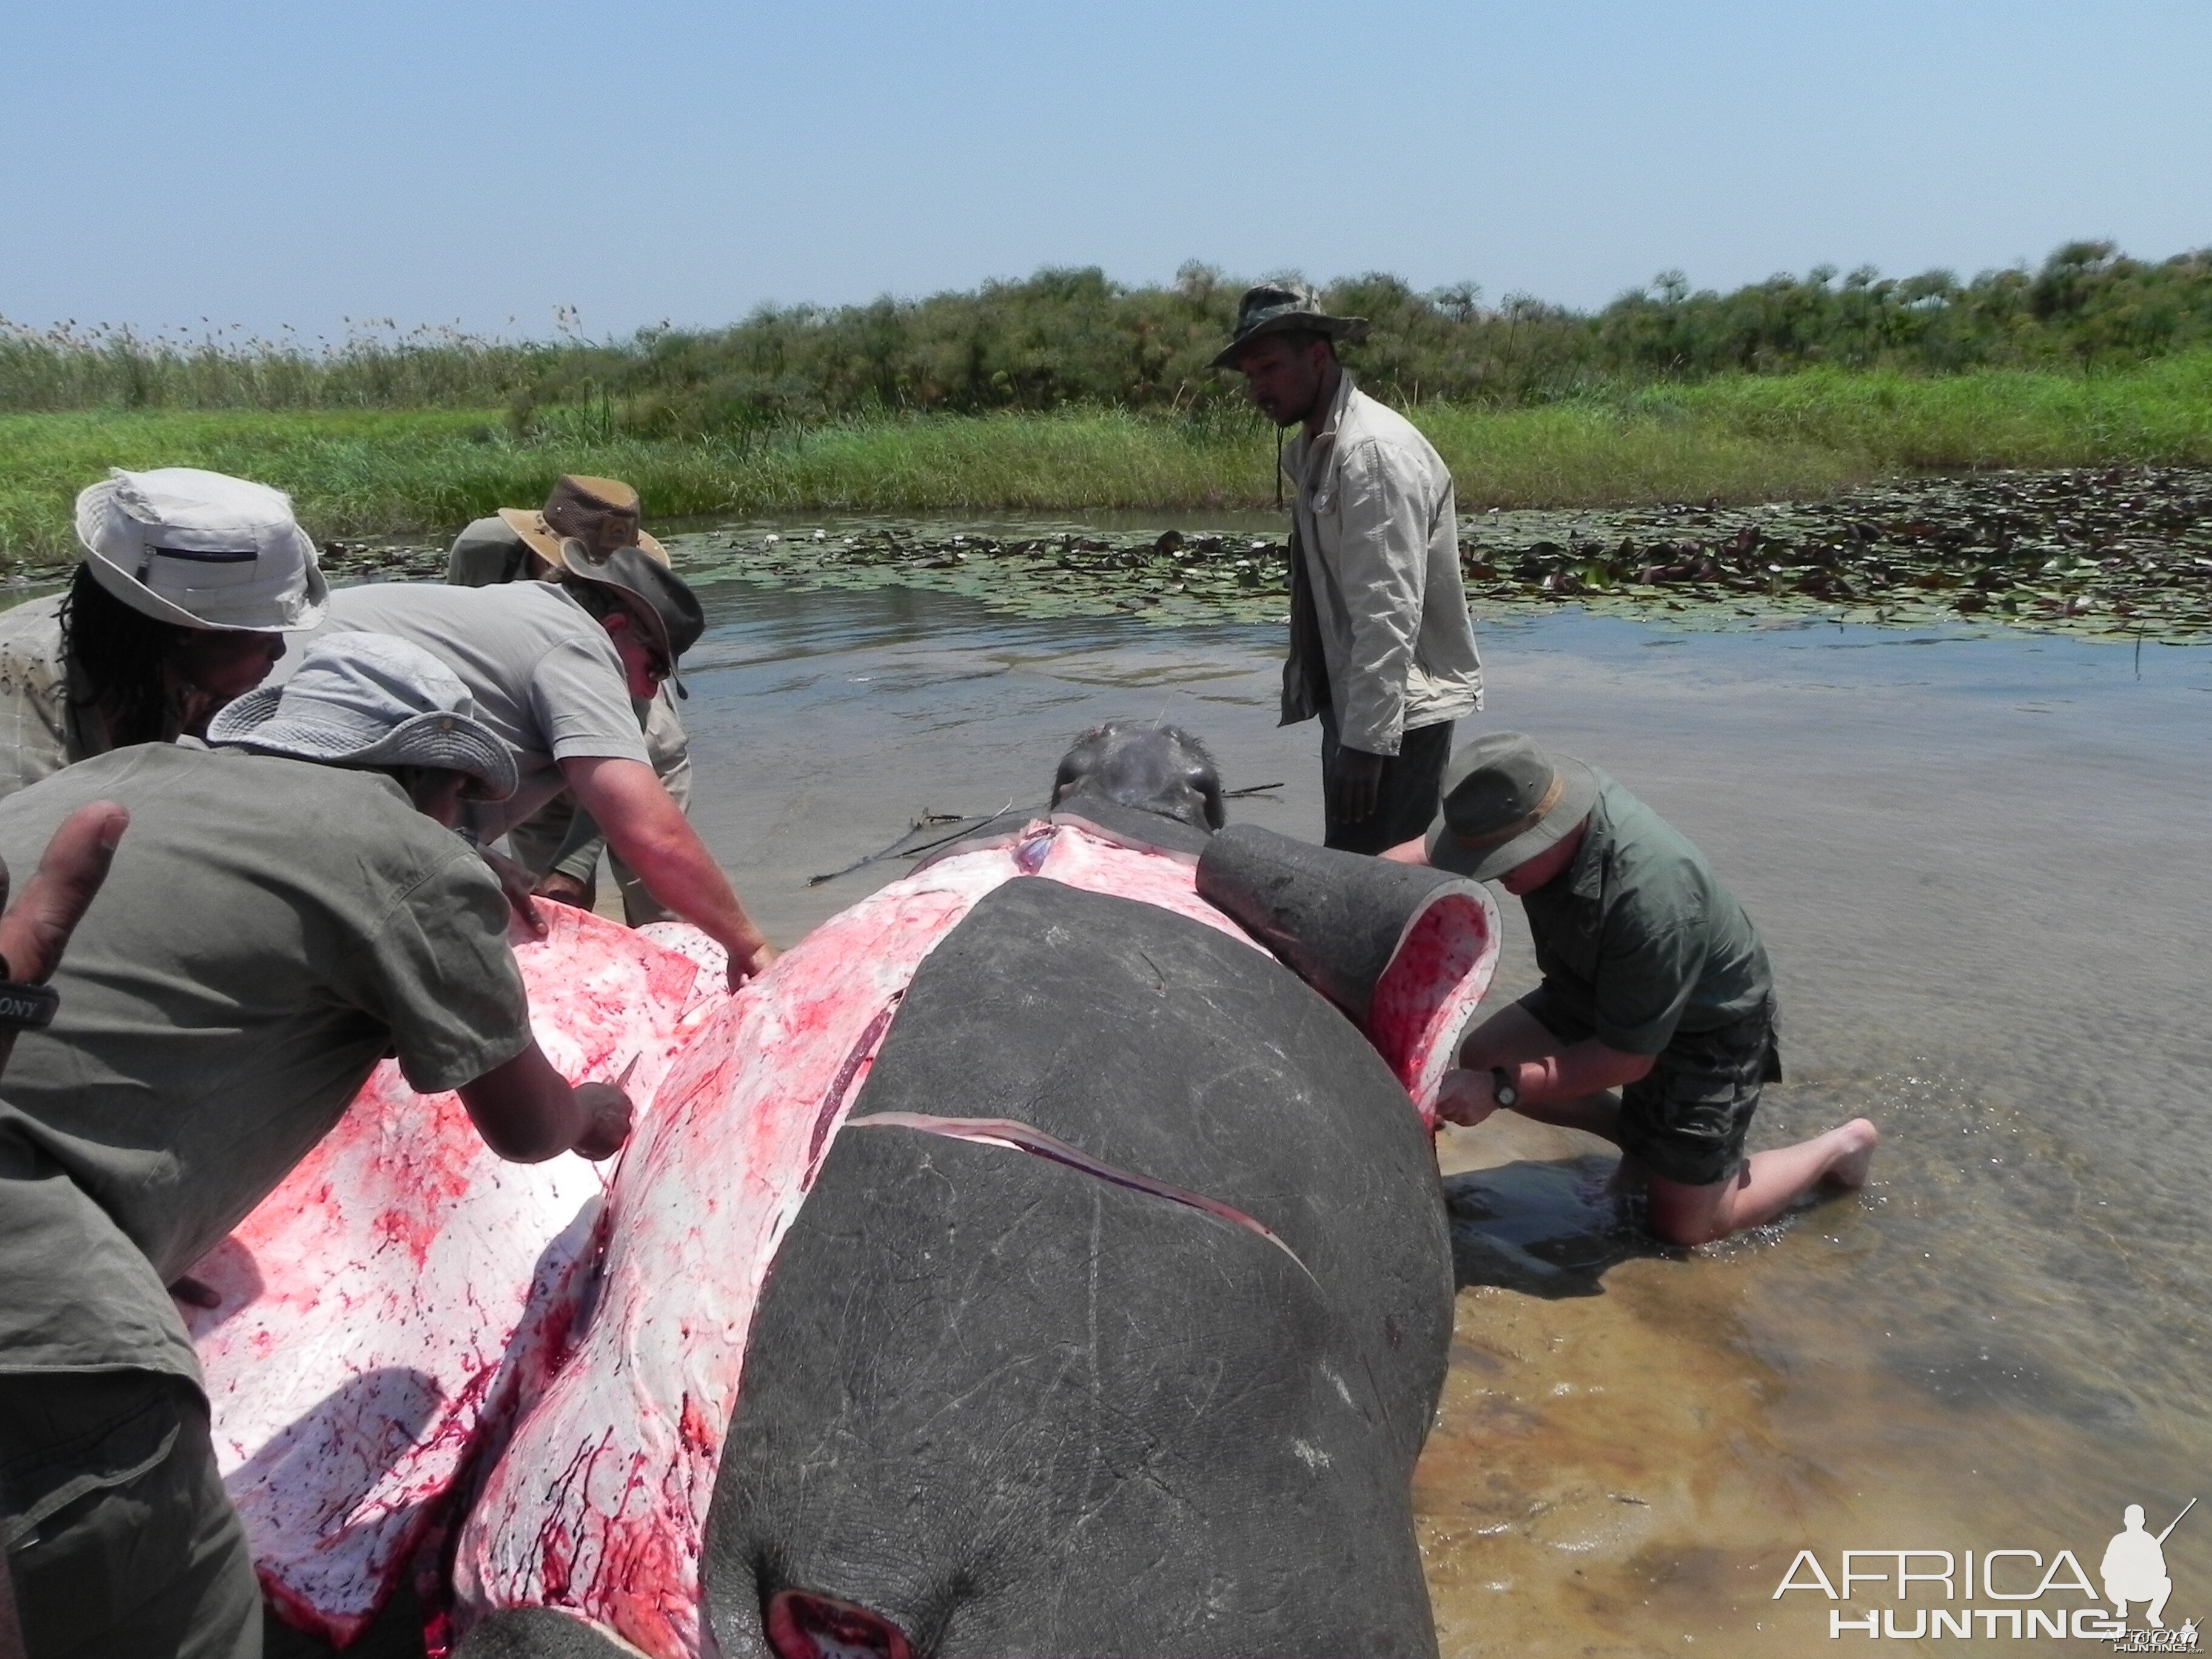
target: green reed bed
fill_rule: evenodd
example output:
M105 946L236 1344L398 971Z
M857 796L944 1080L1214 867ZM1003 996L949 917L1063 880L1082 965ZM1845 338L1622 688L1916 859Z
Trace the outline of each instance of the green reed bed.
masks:
M1163 514L1272 504L1274 436L1254 416L1229 408L1182 415L1083 407L1035 413L885 416L688 438L631 435L606 403L537 410L526 422L501 410L89 410L0 415L0 552L21 567L71 557L70 501L108 467L192 465L258 478L289 490L319 537L441 536L495 506L536 501L564 470L623 477L639 486L652 518L1152 509ZM1984 370L1946 377L1818 369L1783 376L1722 376L1691 385L1601 386L1562 402L1509 407L1423 403L1409 411L1453 467L1462 510L1811 499L1871 480L1933 471L2126 465L2212 466L2212 353L2195 352L2110 372Z

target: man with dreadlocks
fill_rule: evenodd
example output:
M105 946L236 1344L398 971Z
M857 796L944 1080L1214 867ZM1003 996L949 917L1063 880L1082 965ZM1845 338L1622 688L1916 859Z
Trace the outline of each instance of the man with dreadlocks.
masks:
M216 710L259 684L284 652L283 634L312 629L321 621L328 591L311 539L295 520L288 496L263 484L191 468L169 468L135 473L117 470L78 495L75 526L86 554L64 594L36 599L0 615L0 796L9 795L68 765L125 745L203 735Z

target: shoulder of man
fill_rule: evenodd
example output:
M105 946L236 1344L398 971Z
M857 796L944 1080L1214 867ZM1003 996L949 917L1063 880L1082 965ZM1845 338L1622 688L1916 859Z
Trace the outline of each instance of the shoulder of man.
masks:
M532 554L524 538L501 517L495 515L472 521L459 533L449 552L446 580L449 585L476 587L503 584L535 574L536 568Z
M52 594L33 599L0 613L0 659L11 665L50 665L58 671L61 665L60 594Z
M1363 472L1371 478L1389 477L1403 487L1430 491L1450 489L1452 480L1440 457L1423 435L1401 416L1371 399L1364 399L1364 409L1349 408L1340 427L1329 464L1336 477L1347 479Z
M1703 914L1715 900L1729 897L1701 852L1690 839L1625 787L1601 773L1601 805L1606 818L1607 845L1604 849L1608 884L1637 908L1678 916L1692 909Z

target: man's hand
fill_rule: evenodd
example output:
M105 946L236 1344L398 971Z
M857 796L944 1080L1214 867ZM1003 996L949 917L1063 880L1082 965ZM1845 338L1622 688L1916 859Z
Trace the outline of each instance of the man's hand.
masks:
M624 1090L613 1084L584 1083L572 1090L576 1102L585 1113L586 1127L570 1149L580 1156L594 1161L605 1160L620 1151L629 1138L633 1121L633 1106Z
M127 809L115 802L98 801L82 806L63 821L48 842L32 880L0 920L0 976L24 983L43 984L58 967L66 943L106 879L115 850L131 819ZM0 1030L0 1068L11 1054L16 1032ZM9 873L0 862L0 904L9 896Z
M1441 1119L1465 1127L1477 1126L1498 1109L1495 1097L1495 1080L1490 1072L1456 1068L1447 1073L1438 1091L1437 1114Z
M763 973L780 957L781 952L764 940L750 954L742 957L733 952L729 957L728 988L734 993L750 980Z
M496 1156L514 1163L538 1163L572 1150L594 1159L610 1157L625 1142L630 1124L631 1109L628 1095L617 1085L586 1084L572 1088L550 1064L534 1041L513 1059L459 1088L459 1095L480 1136Z
M1379 796L1379 787L1387 757L1340 745L1331 785L1330 815L1340 823L1353 823L1365 821L1375 813Z
M478 849L483 859L498 878L514 915L535 938L545 938L550 925L539 913L532 899L538 881L527 870L512 860L485 848Z
M45 983L58 966L68 940L106 878L115 850L131 819L127 809L115 802L96 801L76 810L56 829L42 854L38 869L19 899L0 919L0 969L9 979L25 983ZM5 903L9 892L9 874L0 863L0 903Z
M591 884L565 872L554 870L538 882L533 890L535 897L580 908L590 908L594 896Z

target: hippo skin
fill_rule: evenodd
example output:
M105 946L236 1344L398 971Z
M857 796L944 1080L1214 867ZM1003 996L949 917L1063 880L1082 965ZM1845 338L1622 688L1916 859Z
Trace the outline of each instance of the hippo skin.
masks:
M828 921L742 994L705 1009L655 1091L608 1197L606 1253L588 1322L490 1473L459 1532L452 1571L463 1659L945 1655L1433 1655L1436 1644L1410 1515L1409 1480L1443 1380L1454 1285L1431 1140L1436 1090L1496 959L1497 913L1480 889L1434 877L1376 975L1332 1004L1200 891L1205 831L1077 803L985 842L962 844Z

